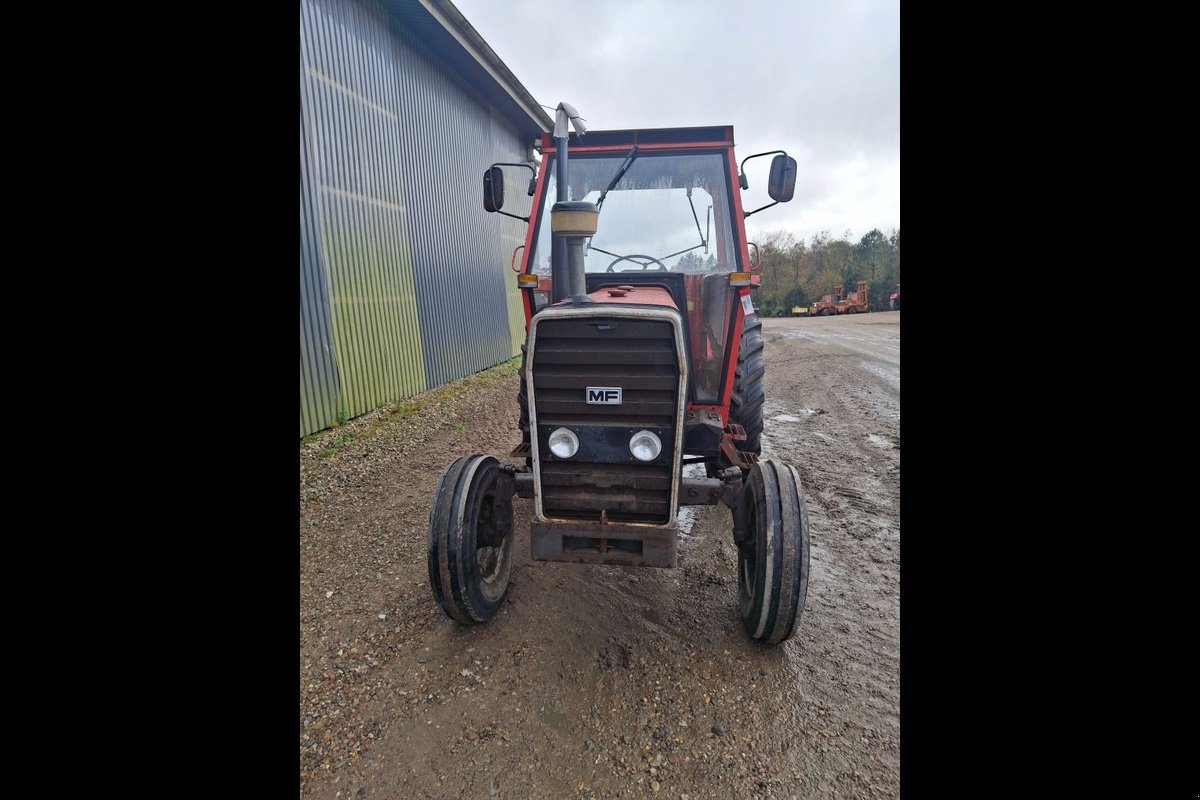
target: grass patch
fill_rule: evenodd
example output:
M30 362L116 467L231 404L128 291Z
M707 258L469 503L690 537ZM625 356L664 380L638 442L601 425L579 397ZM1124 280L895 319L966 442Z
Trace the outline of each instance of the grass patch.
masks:
M335 441L319 452L318 458L326 458L336 453L354 441L358 436L354 430L346 430L344 431L339 431Z
M412 397L393 402L353 419L340 420L337 426L301 438L301 447L318 447L317 458L322 460L332 457L357 441L364 442L381 429L405 423L424 411L450 402L473 389L500 380L516 380L520 371L520 356L516 357L469 376L448 383ZM434 424L453 424L460 433L465 432L465 425L460 421L443 417Z

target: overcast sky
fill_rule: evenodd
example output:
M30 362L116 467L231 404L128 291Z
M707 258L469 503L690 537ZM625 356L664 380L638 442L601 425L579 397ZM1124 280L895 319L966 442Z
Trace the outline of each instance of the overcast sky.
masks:
M574 105L590 129L733 125L738 161L762 151L784 150L799 162L795 198L746 219L751 239L783 230L808 243L820 232L855 242L876 227L886 236L900 227L900 0L560 0L451 0L536 100L552 109L561 101ZM765 191L770 158L760 158L746 165L751 188L742 195L748 211L771 202Z

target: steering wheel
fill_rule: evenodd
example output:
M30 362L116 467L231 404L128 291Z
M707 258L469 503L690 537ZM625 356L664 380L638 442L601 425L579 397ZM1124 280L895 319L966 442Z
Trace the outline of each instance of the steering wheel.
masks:
M669 271L667 266L662 262L655 258L647 255L635 254L633 255L620 256L608 265L606 272L615 272L614 266L623 261L630 261L636 264L640 264L644 272L652 264L658 264L658 271Z

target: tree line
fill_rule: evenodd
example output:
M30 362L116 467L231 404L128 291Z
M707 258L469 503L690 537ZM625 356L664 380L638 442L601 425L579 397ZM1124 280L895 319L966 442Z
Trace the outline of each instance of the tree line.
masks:
M826 230L812 237L810 241L797 241L792 234L781 231L771 232L757 242L761 263L757 271L761 278L761 285L752 296L761 316L788 314L793 306L806 307L823 296L832 293L835 285L842 284L847 294L855 290L857 281L869 281L868 295L872 310L889 310L889 297L900 283L900 232L898 228L886 236L878 229L871 230L856 243L851 243L849 230L839 239L833 239ZM752 246L750 258L756 257Z

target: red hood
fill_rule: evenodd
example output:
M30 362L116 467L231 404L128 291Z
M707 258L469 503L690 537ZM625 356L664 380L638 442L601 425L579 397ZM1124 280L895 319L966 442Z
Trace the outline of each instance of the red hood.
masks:
M663 306L678 309L668 290L658 286L643 286L631 287L626 285L624 290L616 287L608 287L589 293L589 297L598 303L609 304L630 304Z

